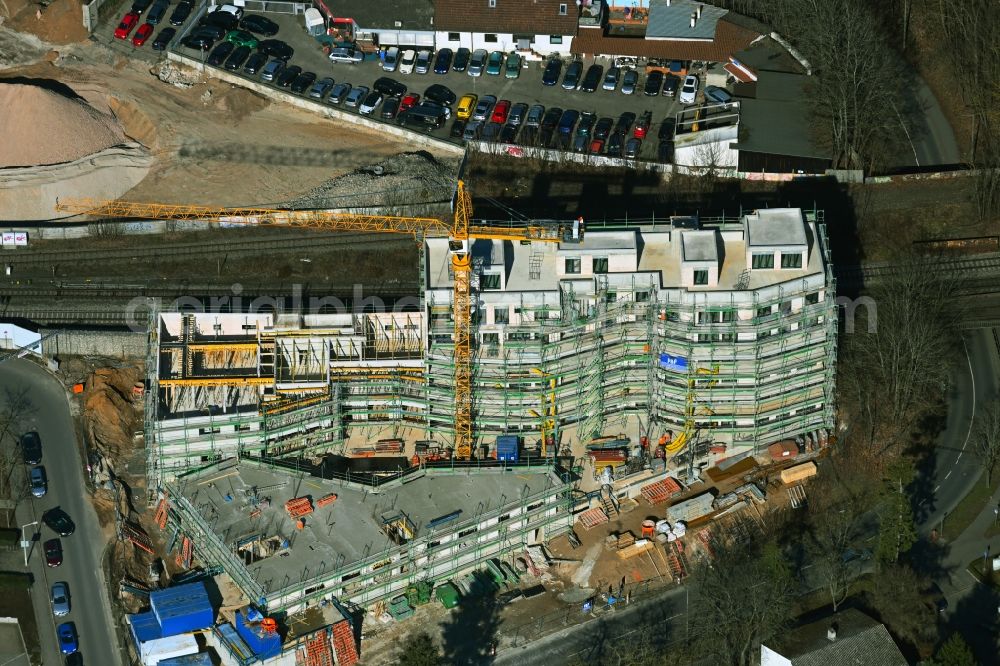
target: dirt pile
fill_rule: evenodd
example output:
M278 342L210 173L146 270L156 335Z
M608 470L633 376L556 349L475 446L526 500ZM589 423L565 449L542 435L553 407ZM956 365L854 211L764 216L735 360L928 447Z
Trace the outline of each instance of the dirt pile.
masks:
M83 25L81 0L60 0L45 6L29 0L6 0L0 3L0 15L6 25L20 32L33 34L46 41L56 44L66 44L83 41L89 36Z
M126 367L122 368L102 368L95 370L85 383L83 401L83 421L88 440L100 453L104 459L119 460L129 452L132 446L132 435L140 418L133 397L133 388L142 378L138 368Z
M181 89L186 89L191 87L200 82L201 76L197 71L187 67L180 66L170 61L165 61L151 68L150 72L161 81L169 84Z
M47 86L11 79L0 84L0 136L5 138L0 144L0 168L48 165L70 162L126 142L125 137L119 125L113 118L99 112L73 93L67 86L54 81L42 82Z

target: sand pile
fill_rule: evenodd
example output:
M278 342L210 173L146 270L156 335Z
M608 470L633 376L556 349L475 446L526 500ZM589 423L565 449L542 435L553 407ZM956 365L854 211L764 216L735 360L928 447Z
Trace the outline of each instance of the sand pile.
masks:
M123 132L115 119L96 110L83 100L33 84L0 82L0 134L4 139L0 144L0 168L59 164L76 160L126 142Z

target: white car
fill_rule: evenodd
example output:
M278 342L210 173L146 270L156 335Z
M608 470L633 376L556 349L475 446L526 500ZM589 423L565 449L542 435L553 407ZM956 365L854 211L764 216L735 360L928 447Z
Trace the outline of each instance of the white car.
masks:
M348 47L339 47L333 49L328 56L330 61L336 63L356 64L363 61L364 54L359 50Z
M61 616L67 615L70 611L70 604L67 584L64 582L57 582L52 585L50 597L54 616Z
M385 52L382 64L383 71L390 72L395 71L399 63L399 48L394 46L387 49Z
M695 75L688 75L685 79L682 86L679 99L682 104L694 104L696 99L699 85L699 78Z
M359 111L362 115L371 115L377 107L381 104L383 97L381 93L374 90L373 92L369 93L360 104Z
M402 74L410 74L413 72L416 58L416 51L409 49L403 52L399 65L399 72Z

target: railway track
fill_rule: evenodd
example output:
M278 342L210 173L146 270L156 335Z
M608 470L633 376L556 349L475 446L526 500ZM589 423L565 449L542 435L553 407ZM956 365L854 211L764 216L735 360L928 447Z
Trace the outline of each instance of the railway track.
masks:
M43 251L25 250L0 252L0 262L15 267L97 263L164 261L224 255L228 257L271 254L278 252L307 251L320 249L327 250L342 247L354 249L376 249L392 243L412 243L411 239L403 235L374 237L370 234L331 234L327 233L293 237L277 235L244 240L231 240L196 243L185 243L123 249L68 250Z
M924 265L925 269L949 273L959 273L976 277L986 276L1000 273L1000 254L991 254L975 258L940 259L928 260ZM909 270L909 267L895 264L882 263L862 266L834 266L834 272L839 282L856 283L868 280L889 277L898 273L903 270Z

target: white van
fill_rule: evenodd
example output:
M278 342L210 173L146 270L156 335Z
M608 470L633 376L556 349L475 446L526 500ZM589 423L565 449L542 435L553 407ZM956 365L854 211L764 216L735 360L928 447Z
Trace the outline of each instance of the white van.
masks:
M234 15L238 19L242 19L244 12L243 8L232 4L223 4L215 7L214 11L226 12Z

